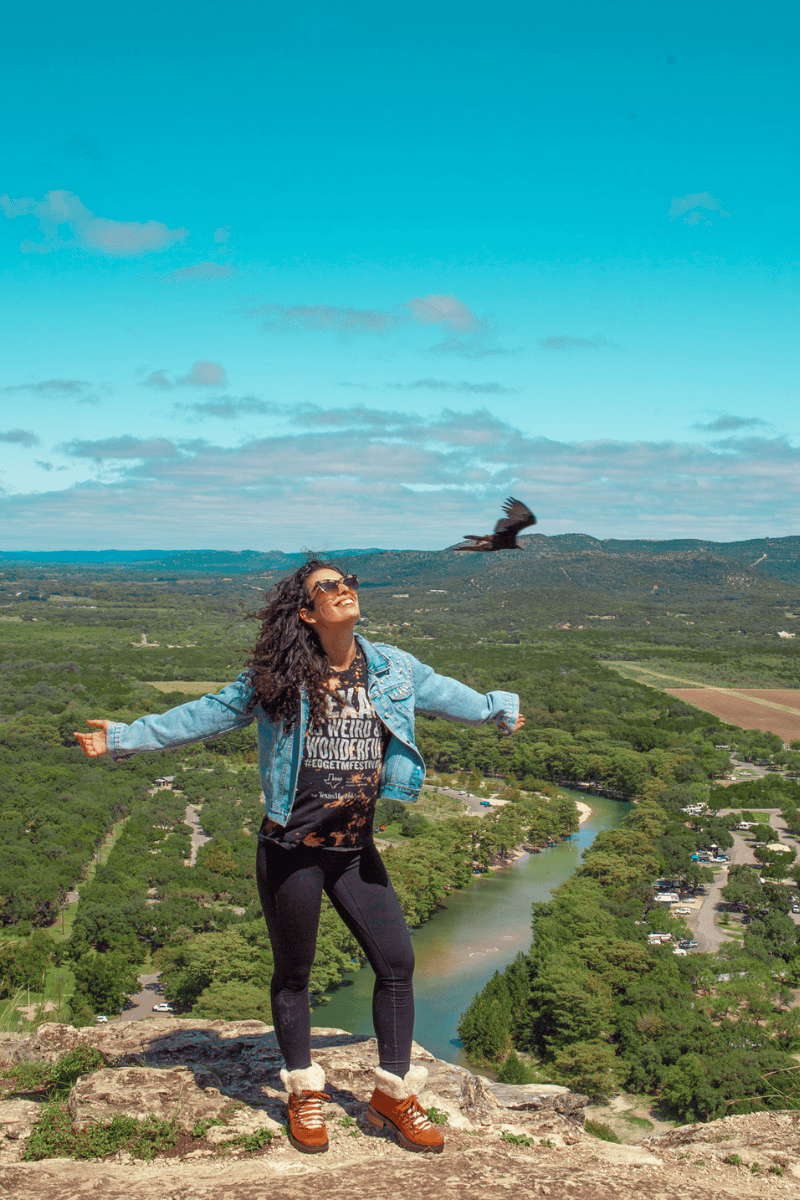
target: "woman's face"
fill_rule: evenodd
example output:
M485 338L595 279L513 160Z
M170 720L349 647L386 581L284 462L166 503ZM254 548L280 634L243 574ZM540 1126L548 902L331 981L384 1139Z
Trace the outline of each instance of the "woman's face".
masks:
M305 607L300 610L301 617L319 631L341 628L349 624L353 626L360 617L360 610L357 592L343 586L341 573L331 568L320 568L312 573L306 581L305 588L308 601ZM335 591L325 592L316 587L317 583L325 580L333 580L340 581L340 585Z

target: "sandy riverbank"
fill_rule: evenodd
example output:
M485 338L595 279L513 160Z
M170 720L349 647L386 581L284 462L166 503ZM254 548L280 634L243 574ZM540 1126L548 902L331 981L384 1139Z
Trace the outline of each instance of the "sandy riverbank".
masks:
M593 811L590 805L580 801L576 801L575 804L579 814L579 825L585 823L591 816Z

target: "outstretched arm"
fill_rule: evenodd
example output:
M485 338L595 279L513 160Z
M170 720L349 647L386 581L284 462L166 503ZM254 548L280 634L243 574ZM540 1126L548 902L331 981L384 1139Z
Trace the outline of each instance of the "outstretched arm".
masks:
M503 691L494 691L483 695L457 680L437 674L431 667L421 663L410 654L406 654L413 682L415 709L433 716L440 716L474 725L493 719L503 733L509 735L520 729L525 722L519 711L519 698L517 694Z
M108 744L107 731L112 721L105 719L93 720L87 719L87 724L100 727L90 732L83 732L75 731L74 735L87 757L98 757L108 754Z
M79 743L88 757L95 757L107 754L115 761L125 759L136 753L178 748L191 743L208 740L250 724L254 719L253 711L248 711L248 702L251 692L247 677L243 675L216 694L211 693L161 714L151 714L140 718L129 725L121 722L105 720L93 720L88 723L99 727L90 733L76 733Z

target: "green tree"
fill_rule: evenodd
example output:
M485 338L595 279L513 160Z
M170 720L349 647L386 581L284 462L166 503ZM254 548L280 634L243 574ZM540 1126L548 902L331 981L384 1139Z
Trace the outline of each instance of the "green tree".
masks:
M766 899L762 886L759 881L757 873L750 867L739 865L733 865L729 871L728 883L721 889L721 894L726 903L735 906L748 912L756 911L765 905Z
M586 1094L593 1102L605 1102L619 1090L620 1080L620 1064L613 1048L602 1041L578 1041L555 1051L552 1065L555 1076L573 1091Z
M214 982L202 991L192 1007L192 1015L203 1019L235 1021L250 1020L259 1020L272 1024L272 1016L268 988L237 980L230 980L226 982Z
M526 1044L541 1053L549 1054L576 1041L586 1042L598 1040L603 1032L608 1031L611 1017L611 992L603 981L570 956L558 954L548 960L546 966L531 978L529 1013L530 1024L527 1031Z
M76 987L73 1003L77 1008L86 1005L94 1013L115 1014L119 1012L127 996L138 991L139 987L137 972L120 952L112 952L107 954L89 953L73 966Z

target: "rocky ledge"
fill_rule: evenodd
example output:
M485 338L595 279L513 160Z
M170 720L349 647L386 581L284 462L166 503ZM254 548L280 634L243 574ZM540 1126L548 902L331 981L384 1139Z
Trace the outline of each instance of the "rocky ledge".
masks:
M797 1196L800 1177L800 1113L762 1114L678 1129L634 1146L608 1144L583 1134L585 1098L555 1085L504 1086L437 1059L415 1044L414 1059L429 1068L428 1088L420 1098L426 1109L436 1108L447 1120L445 1155L411 1155L363 1120L376 1060L375 1041L334 1029L314 1029L313 1054L328 1076L330 1153L310 1157L298 1154L283 1135L285 1100L278 1075L282 1061L271 1027L255 1021L227 1022L166 1018L84 1029L52 1024L41 1026L32 1036L0 1035L0 1068L26 1062L54 1062L68 1051L84 1045L98 1050L109 1065L77 1079L67 1101L74 1125L108 1124L116 1114L143 1119L150 1115L177 1122L186 1135L168 1156L145 1162L123 1152L101 1160L48 1159L24 1162L25 1146L42 1107L35 1098L0 1101L0 1189L17 1200L117 1200L228 1200L233 1188L238 1200L316 1200L322 1186L327 1200L382 1197L413 1187L421 1198L460 1199L480 1188L523 1198L544 1196L588 1199L717 1200L721 1197ZM246 1138L265 1130L274 1136L265 1146Z

